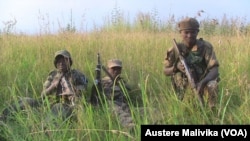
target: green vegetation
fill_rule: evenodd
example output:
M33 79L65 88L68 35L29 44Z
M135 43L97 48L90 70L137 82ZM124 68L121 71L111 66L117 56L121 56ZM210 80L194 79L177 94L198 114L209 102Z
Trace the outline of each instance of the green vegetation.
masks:
M66 49L70 51L73 58L73 68L77 68L85 73L89 80L89 92L92 84L94 79L97 56L98 51L104 65L108 59L114 58L118 58L122 60L124 65L123 75L133 87L135 91L131 96L131 107L133 111L133 116L137 125L135 131L130 131L120 126L116 118L111 115L107 109L102 110L92 107L86 102L90 96L88 92L77 110L77 122L63 122L58 120L59 125L55 127L52 123L44 123L45 112L49 112L48 106L41 108L43 112L31 110L14 114L14 121L10 121L5 124L1 125L1 135L12 140L24 141L29 140L67 140L72 141L77 140L91 140L95 141L112 140L140 140L140 124L250 124L249 98L250 90L249 78L250 74L249 47L250 49L249 26L246 24L242 26L243 31L238 28L232 19L231 22L218 23L212 26L211 20L207 19L202 22L199 36L211 42L214 46L220 65L220 70L221 80L219 86L220 90L219 94L218 109L217 113L212 113L207 106L203 110L198 106L198 101L196 96L190 92L186 94L183 102L178 101L170 83L170 78L163 75L163 60L167 49L173 45L172 41L173 37L179 40L179 35L172 24L175 23L173 19L167 24L156 24L155 18L150 15L144 14L138 16L137 22L132 25L127 24L126 20L118 20L121 16L115 17L117 22L111 23L107 22L106 26L88 33L79 33L73 30L67 32L52 34L31 35L7 33L3 32L0 36L0 50L1 54L0 77L1 110L17 98L26 96L34 98L39 98L42 90L42 85L50 70L54 68L53 61L54 52L60 49ZM136 107L145 107L143 116ZM47 128L47 133L43 131L45 125ZM144 17L144 20L139 20L139 16Z

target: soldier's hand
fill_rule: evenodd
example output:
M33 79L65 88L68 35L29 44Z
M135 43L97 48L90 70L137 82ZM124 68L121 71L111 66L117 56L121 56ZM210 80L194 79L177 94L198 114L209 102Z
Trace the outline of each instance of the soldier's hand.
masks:
M63 73L60 73L56 74L56 75L53 80L51 84L53 88L57 88L58 85L63 75L61 74Z
M185 68L183 64L179 61L176 66L178 70L179 70L184 73L185 73Z
M53 80L51 84L52 89L53 88L57 88L58 84L59 84L60 80Z

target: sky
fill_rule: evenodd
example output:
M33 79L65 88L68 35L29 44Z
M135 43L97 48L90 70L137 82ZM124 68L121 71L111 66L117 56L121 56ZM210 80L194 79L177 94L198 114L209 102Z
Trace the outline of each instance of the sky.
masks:
M16 21L15 25L10 28L12 31L30 34L35 34L48 29L51 32L56 32L60 28L65 28L71 21L78 31L90 31L95 27L99 27L104 24L108 17L111 18L115 8L118 8L120 12L122 12L124 16L130 20L134 20L138 13L155 13L157 17L162 21L167 21L172 14L175 18L188 16L193 17L197 16L197 11L203 10L204 12L199 18L221 19L225 15L229 18L239 18L246 19L246 21L250 21L250 0L0 0L0 32L7 28L7 26Z

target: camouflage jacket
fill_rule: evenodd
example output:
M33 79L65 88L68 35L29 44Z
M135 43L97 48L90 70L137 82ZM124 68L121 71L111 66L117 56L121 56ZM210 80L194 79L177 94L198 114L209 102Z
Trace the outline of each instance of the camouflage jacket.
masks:
M102 82L101 82L103 87L103 91L105 95L105 99L106 98L109 100L113 100L117 102L125 102L126 104L126 92L127 94L130 90L130 88L126 82L127 81L125 81L121 78L115 80L115 83L113 83L112 79L110 77L106 76L107 77L102 78Z
M188 50L186 46L182 43L179 43L178 46L180 52L183 56L184 57L187 64L193 77L194 77L195 82L197 82L201 80L207 74L208 70L214 67L219 66L219 63L217 59L212 45L208 42L201 38L197 40L196 44L192 49L191 51ZM174 50L174 46L167 51L164 61L165 68L166 67L172 67L179 60L177 52Z
M56 96L57 103L58 102L64 102L69 103L70 99L69 98L73 96L73 98L80 97L82 96L82 92L87 90L88 81L84 74L77 70L73 69L72 70L65 74L64 75L60 80L60 82L56 89L55 88L52 92L52 95ZM50 72L46 80L43 85L43 88L44 90L48 88L52 83L54 79L58 79L56 77L60 76L60 72L56 71L58 70L54 70ZM66 96L62 96L59 94L64 94L62 93L71 94L70 97Z

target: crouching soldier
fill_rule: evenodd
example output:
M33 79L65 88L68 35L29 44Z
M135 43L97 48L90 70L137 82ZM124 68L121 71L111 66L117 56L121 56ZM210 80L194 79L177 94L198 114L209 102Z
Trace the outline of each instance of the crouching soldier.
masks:
M49 96L54 98L54 102L52 102L51 107L52 114L56 116L61 116L61 118L65 119L71 116L74 107L80 100L87 88L88 81L84 74L76 69L72 69L71 67L73 62L70 53L66 50L60 50L55 53L54 63L55 69L49 73L49 74L46 80L43 85L43 90L41 94L41 96L43 99Z
M113 114L115 114L118 119L122 125L123 127L130 128L134 127L135 125L133 121L130 109L126 99L126 95L130 90L130 89L126 82L121 76L122 68L122 63L120 60L116 59L112 59L108 61L107 65L108 69L106 70L104 66L103 68L106 72L107 76L103 77L101 80L102 92L103 96L97 96L96 93L91 93L91 102L96 105L97 104L102 105L106 102Z
M179 99L183 100L185 92L189 85L187 76L185 71L190 71L190 75L191 73L196 86L197 94L199 95L201 104L204 105L203 95L206 93L208 94L208 102L209 106L212 110L216 109L216 105L218 97L218 86L220 77L219 74L219 62L217 58L216 59L216 54L213 47L211 43L202 39L203 38L197 39L199 31L199 22L194 18L187 18L182 20L178 23L179 31L182 38L182 42L178 43L176 47L179 51L179 54L174 47L169 48L164 59L164 74L171 77L172 83L176 93ZM184 64L180 61L179 56L183 57L189 70L185 70Z

